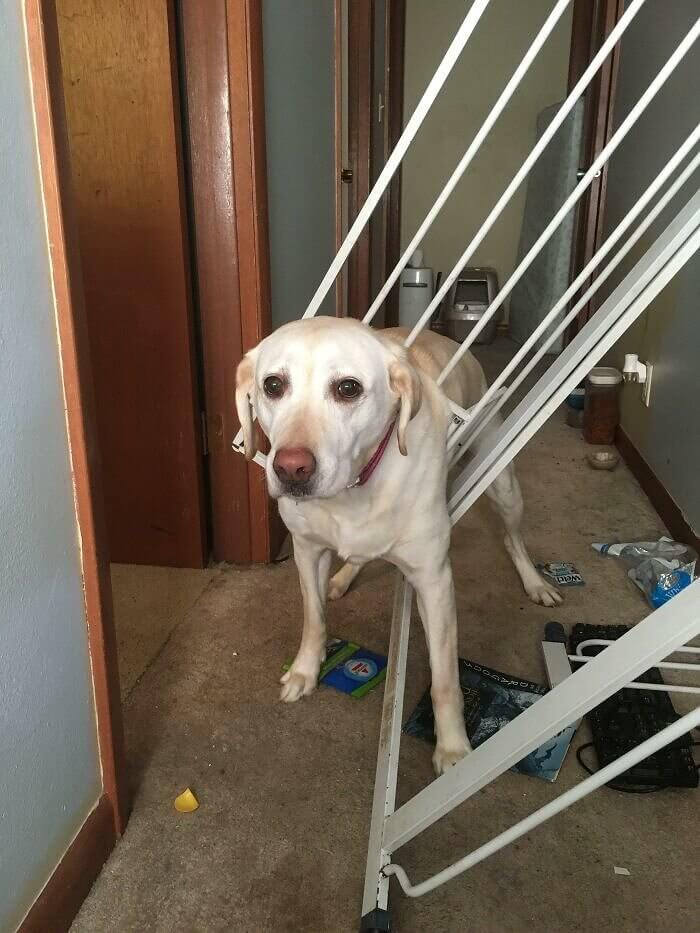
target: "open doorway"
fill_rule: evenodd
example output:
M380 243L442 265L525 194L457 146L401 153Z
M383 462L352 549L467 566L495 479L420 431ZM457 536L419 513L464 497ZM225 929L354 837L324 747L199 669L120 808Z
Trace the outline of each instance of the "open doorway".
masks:
M464 2L446 2L436 11L416 0L336 1L321 8L273 0L262 4L265 114L273 327L299 316L309 301L385 163L444 49L465 14ZM358 241L320 311L363 316L519 61L520 56L551 11L551 4L540 0L532 5L513 4L512 16L494 5L477 28L475 46L461 60ZM473 173L471 169L423 241L423 259L433 291L439 273L446 274L481 221L621 15L619 0L576 1L565 11L521 88L493 129ZM609 138L618 53L616 49L509 208L471 260L470 265L491 266L503 283L534 238ZM513 294L513 337L522 341L536 325L549 296L585 262L601 235L606 175L604 170L534 267L535 283L526 278ZM379 327L413 323L410 310L399 321L399 296L408 294L395 285L374 321ZM485 49L499 48L496 63ZM500 324L507 329L508 308Z
M122 698L128 697L141 676L225 563L270 562L281 545L280 525L258 467L250 467L230 449L236 429L233 408L236 363L269 329L264 122L249 123L261 94L261 4L227 0L206 5L180 0L153 4L58 1L49 16L55 17L58 48L53 93L65 102L66 130L72 179L64 194L76 211L75 245L81 256L80 285L85 297L86 344L81 347L94 383L96 431L90 442L100 453L105 525L104 556L110 567Z
M583 98L579 100L496 222L488 228L487 216L619 18L623 7L618 1L576 2L564 10L518 89L494 125L474 161L422 240L423 258L428 284L444 278L462 261L465 267L438 311L441 329L459 341L478 323L477 306L487 307L605 144L611 131L618 49L610 56ZM553 10L549 0L523 4L514 1L488 8L476 30L474 44L458 62L404 161L401 231L402 247L406 247L511 77L524 52ZM604 169L575 211L571 212L513 289L493 325L522 345L601 241L606 175ZM434 9L416 0L407 0L406 18L404 110L410 115L445 48L445 36L453 34L465 14L465 3L447 2ZM466 261L461 260L464 249L486 220L488 230ZM408 300L402 322L411 327L428 300L416 310ZM498 329L490 324L477 339L478 345L492 341ZM551 350L557 353L563 345L561 339Z
M124 679L133 683L141 664L217 573L211 564L272 560L285 537L259 468L246 465L229 447L237 428L232 405L236 363L267 331L301 314L389 155L447 41L464 14L464 4L455 0L432 12L418 0L330 0L322 6L279 0L219 0L206 6L187 0L150 5L94 3L87 13L76 0L57 0L64 88L105 489L105 506L119 620L123 618ZM500 8L479 27L498 42L483 41L460 63L352 254L323 313L363 315L549 7L543 0L503 17ZM472 172L424 240L425 262L435 273L448 271L488 200L502 188L535 137L538 115L563 96L619 14L617 0L578 1L551 38L542 61L493 135L481 172ZM473 264L493 266L503 280L515 265L526 209L525 190L492 237L485 241ZM581 166L604 141L612 95L613 60L594 91L580 122ZM573 218L563 253L571 264L585 262L599 234L604 176L577 221L579 250L573 251ZM395 286L376 322L381 325L404 323ZM499 69L479 65L479 49L501 47ZM155 619L151 633L143 633L142 618Z
M329 732L329 708L319 707L318 719L301 736L308 745L321 736L313 755L295 756L300 737L296 721L289 719L286 732L274 702L260 702L261 692L269 687L297 620L297 584L288 566L252 570L249 575L231 572L215 599L166 647L152 673L149 688L141 691L136 713L150 728L136 729L131 717L132 738L136 735L144 771L154 758L158 780L185 773L177 770L183 761L201 783L207 782L211 836L207 850L223 857L229 878L250 873L251 903L255 911L266 899L259 896L260 870L247 851L219 843L225 838L258 838L261 826L271 834L260 845L261 852L281 852L283 885L273 885L280 896L274 907L281 912L302 887L293 870L299 863L296 820L288 818L307 808L306 817L319 819L312 828L314 838L321 838L338 823L327 818L337 804L336 788L328 786L329 800L309 799L308 788L316 786L330 748L346 769L346 785L365 798L358 763L374 756L357 724L355 708ZM188 107L183 108L183 209L187 216L189 274L195 281L193 330L204 348L191 372L208 401L218 395L226 405L234 356L265 332L261 310L266 304L265 202L261 195L268 176L260 170L265 141L261 86L262 19L252 15L261 8L250 1L219 6L222 20L203 18L200 4L190 7L191 19L174 20L185 42L177 47L177 86ZM177 892L201 891L197 903L229 912L231 904L212 897L229 889L201 858L193 861L187 849L175 858L175 895L168 906L178 909ZM335 620L375 641L378 609L388 614L388 589L377 576L370 587L354 595ZM323 903L323 890L345 890L317 871L318 850L302 846L303 878L320 878L318 897L304 892L305 905ZM469 603L464 608L473 614L472 594L494 566L493 555L483 550L476 565L470 555ZM141 891L160 892L156 884L144 883L143 866L159 862L146 847L137 866L132 853L125 860ZM149 805L160 820L170 783L161 783L156 794L143 794L138 820L147 820ZM208 414L205 424L213 426L222 450L230 438L227 425ZM123 898L124 885L116 884L115 907L139 910L137 899ZM162 838L152 831L153 824L141 822L144 831L135 835L162 845ZM476 525L463 536L462 560L481 529ZM269 735L277 735L276 776L270 770ZM173 744L160 758L151 754L165 732ZM498 610L508 618L518 615L518 596ZM629 489L629 514L638 519L637 489ZM482 593L481 617L489 619L491 595ZM222 110L231 116L219 123L220 109L211 109L213 98L226 102ZM219 492L230 481L222 454ZM527 476L543 475L544 465L533 460ZM193 873L180 884L176 866L187 866ZM238 921L262 929L259 914ZM231 674L240 654L245 656L246 670ZM215 329L224 321L237 326L236 334ZM230 807L230 786L236 780L237 807ZM270 785L280 788L279 798L260 793ZM245 576L250 582L241 591L233 584ZM547 488L540 503L543 511L550 506ZM216 285L217 275L225 278L229 292ZM250 507L257 492L250 486L246 488ZM493 625L489 651L498 648ZM238 626L228 625L233 606ZM105 914L99 901L93 901L93 910ZM278 807L277 819L270 819L271 805ZM290 797L289 788L301 788L298 797ZM164 901L150 905L153 917ZM258 309L248 320L244 308ZM630 617L638 610L630 597ZM83 928L90 929L91 918L87 913ZM210 148L197 145L205 137ZM217 735L210 734L215 720Z
M301 316L384 165L402 129L404 0L332 0L319 4L301 4L292 0L266 0L262 5L265 118L270 246L270 275L273 328ZM351 254L347 264L321 307L321 313L362 317L383 282L388 262L396 262L399 247L400 175L396 176ZM388 305L386 323L393 321L393 296Z
M257 212L255 224L243 222L266 197L259 165L264 165L264 148L252 149L258 138L246 124L233 125L220 93L221 113L210 107L212 82L219 81L218 92L238 94L229 112L255 109L247 95L255 92L255 73L249 82L239 80L257 52L246 37L254 35L260 4L225 2L207 4L206 14L185 0L148 4L59 0L56 5L69 139L105 490L105 502L111 557L120 564L202 568L212 559L242 562L271 559L276 546L273 514L258 477L231 452L233 374L244 349L258 341L268 326L265 212ZM249 142L232 157L232 138ZM258 185L253 197L246 185L252 177Z

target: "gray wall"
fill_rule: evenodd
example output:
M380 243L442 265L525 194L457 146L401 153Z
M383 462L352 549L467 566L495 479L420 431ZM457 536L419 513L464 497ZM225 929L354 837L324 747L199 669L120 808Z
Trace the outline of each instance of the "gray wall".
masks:
M700 486L698 478L700 459L700 418L697 410L700 391L700 256L696 255L620 342L611 360L620 366L625 352L636 352L654 365L650 408L643 406L639 387L630 384L623 389L622 427L681 509L696 533L700 533ZM611 161L605 219L607 232L616 225L677 147L700 120L700 49L696 44ZM614 122L618 126L698 15L698 0L649 0L635 19L623 41ZM659 233L700 182L698 173L636 249L620 274L624 274Z
M0 931L15 929L100 795L101 786L82 589L82 582L49 265L36 155L20 0L3 0L0 8L0 384L0 683Z
M552 0L499 0L488 7L405 157L402 181L401 246L408 244L553 6ZM423 241L426 263L446 277L536 141L537 113L566 95L572 11L569 7L530 69L520 88L498 121ZM408 120L442 56L471 5L471 0L406 0L404 120ZM514 269L525 204L526 186L522 185L476 252L470 264L495 266L502 284Z
M267 166L271 270L272 319L274 328L301 316L335 254L334 64L334 4L329 0L263 0L263 32ZM323 313L335 314L335 293L332 288L322 308Z

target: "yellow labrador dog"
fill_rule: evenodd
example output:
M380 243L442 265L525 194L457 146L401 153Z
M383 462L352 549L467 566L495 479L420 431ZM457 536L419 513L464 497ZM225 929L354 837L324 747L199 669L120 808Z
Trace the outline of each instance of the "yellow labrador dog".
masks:
M291 703L314 690L325 651L325 601L343 596L364 563L382 557L398 567L415 589L429 649L436 734L435 769L440 774L470 750L463 719L463 701L458 679L456 609L449 556L450 526L446 504L447 459L446 438L451 415L447 397L466 408L475 404L487 388L481 366L467 352L440 389L434 380L457 347L451 340L425 331L408 351L402 346L406 333L399 329L379 331L352 319L316 317L284 325L245 356L238 367L236 401L248 459L255 455L254 412L271 446L266 469L270 494L279 500L280 514L292 534L304 605L302 642L292 666L282 678L281 700ZM541 578L528 555L520 531L523 498L511 467L503 471L488 492L506 526L505 543L528 595L534 602L551 606L561 601L557 590ZM328 581L334 551L347 563Z

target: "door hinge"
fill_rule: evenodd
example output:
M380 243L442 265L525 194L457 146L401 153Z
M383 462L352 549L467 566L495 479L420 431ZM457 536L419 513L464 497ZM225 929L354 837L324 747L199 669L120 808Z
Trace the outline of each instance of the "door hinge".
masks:
M201 425L202 453L202 456L207 456L209 453L208 434L207 411L200 411Z

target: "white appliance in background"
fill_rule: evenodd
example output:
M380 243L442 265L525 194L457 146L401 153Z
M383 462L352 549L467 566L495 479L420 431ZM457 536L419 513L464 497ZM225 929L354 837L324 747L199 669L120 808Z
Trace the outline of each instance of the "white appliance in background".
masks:
M480 322L498 294L498 280L496 271L488 267L466 267L461 272L450 291L446 307L442 313L442 321L446 335L457 342L463 342ZM497 322L501 313L500 308L483 328L475 340L475 344L490 344L495 337Z
M401 274L399 296L399 324L403 327L413 327L424 313L434 296L434 278L432 268L423 265L423 253L422 249L417 249L412 255L408 265Z

